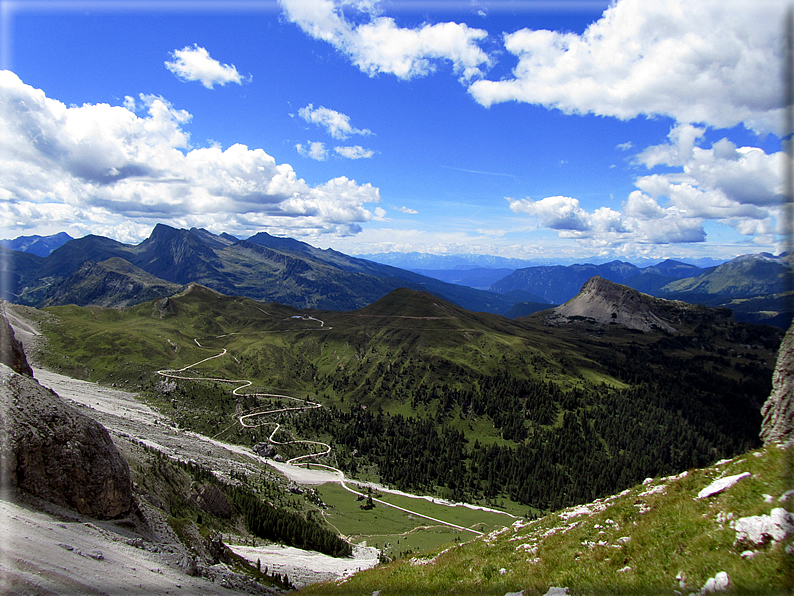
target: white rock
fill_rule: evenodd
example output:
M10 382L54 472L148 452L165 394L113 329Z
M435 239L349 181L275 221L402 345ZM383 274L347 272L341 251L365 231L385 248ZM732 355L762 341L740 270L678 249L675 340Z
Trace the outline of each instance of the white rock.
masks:
M770 515L753 516L737 519L732 525L736 531L736 537L735 544L745 544L762 545L772 541L781 541L788 535L794 532L794 516L783 508L775 508Z
M699 492L696 498L701 499L720 493L743 479L752 476L748 471L740 474L719 479L713 482Z
M766 503L771 503L774 501L774 497L772 495L766 494L761 495Z
M654 480L654 478L650 477L648 478L646 478L642 483L643 485L647 485L653 482Z
M499 574L503 576L504 575L507 573L507 569L506 568L502 568L499 570Z
M703 595L711 593L726 591L730 585L730 581L727 572L720 572L715 577L708 580L702 588L700 593Z
M525 596L525 594L524 590L519 591L521 592L509 592L504 595L506 596Z
M633 569L629 566L625 566L625 567L618 570L617 569L617 573L624 573L632 570Z
M756 555L755 551L748 550L741 552L741 557L744 559L748 559L752 558Z
M550 587L544 596L567 596L569 588L565 587L564 588L558 587Z

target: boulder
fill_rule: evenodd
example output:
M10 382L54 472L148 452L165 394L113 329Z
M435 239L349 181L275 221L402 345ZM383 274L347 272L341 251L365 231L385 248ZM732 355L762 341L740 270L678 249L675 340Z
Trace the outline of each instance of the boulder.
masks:
M794 532L794 515L782 508L776 508L771 511L770 515L764 515L741 518L731 524L736 531L735 547L750 547L765 546L774 541L781 541Z
M777 362L773 376L773 390L761 409L763 420L760 436L765 445L775 442L784 442L794 439L794 324L788 330L779 349Z
M218 517L229 519L233 513L232 507L224 493L214 485L205 485L198 488L198 504L201 509Z
M4 364L16 372L33 378L33 372L26 358L22 343L16 339L12 327L3 313L0 317L0 363Z
M132 502L132 490L129 467L114 445L106 429L97 422L68 405L55 393L39 384L35 379L17 373L0 363L0 485L13 486L42 499L77 511L82 514L101 519L116 518L129 512Z

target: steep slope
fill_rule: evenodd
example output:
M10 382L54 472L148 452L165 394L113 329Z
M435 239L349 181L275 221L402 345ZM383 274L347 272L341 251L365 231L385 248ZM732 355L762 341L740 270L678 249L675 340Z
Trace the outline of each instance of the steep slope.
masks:
M180 285L162 280L133 265L120 257L113 257L99 263L86 261L70 276L54 288L43 301L43 306L74 304L81 306L122 307L173 294L181 289Z
M583 318L602 325L614 324L645 332L657 329L673 334L679 333L676 325L683 319L691 319L698 314L710 311L707 307L656 298L639 292L627 286L617 284L596 276L587 281L575 297L564 304L553 309L547 317L548 325L559 325ZM726 319L730 319L730 312L723 309L720 314Z
M562 509L538 519L521 521L466 543L429 553L409 554L394 562L361 572L346 580L310 586L297 592L302 595L393 594L419 594L427 596L454 593L502 596L509 594L706 594L711 593L790 594L792 586L794 527L790 489L792 445L774 444L702 469L685 470L673 476L652 477L617 494L574 507Z
M764 296L783 292L785 288L785 277L790 274L790 268L778 259L766 254L742 256L704 272L699 275L670 283L659 289L660 295L667 295L701 294L737 297Z

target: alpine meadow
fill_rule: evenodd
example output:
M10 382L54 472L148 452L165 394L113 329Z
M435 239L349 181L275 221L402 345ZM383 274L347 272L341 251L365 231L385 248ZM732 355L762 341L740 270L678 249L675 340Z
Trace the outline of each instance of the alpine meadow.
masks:
M201 594L411 596L450 594L504 596L791 594L794 589L794 285L791 235L794 9L788 0L442 0L323 0L0 2L0 591L4 594Z

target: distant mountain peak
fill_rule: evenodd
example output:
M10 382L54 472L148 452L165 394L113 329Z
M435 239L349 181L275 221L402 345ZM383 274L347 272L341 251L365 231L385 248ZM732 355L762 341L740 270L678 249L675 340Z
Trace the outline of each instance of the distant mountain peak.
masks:
M676 335L679 331L664 318L663 314L673 302L652 297L626 286L609 281L599 276L594 276L587 281L576 296L562 305L553 309L547 321L554 326L572 322L580 318L589 319L601 325L615 324L631 329L646 331L660 329Z

